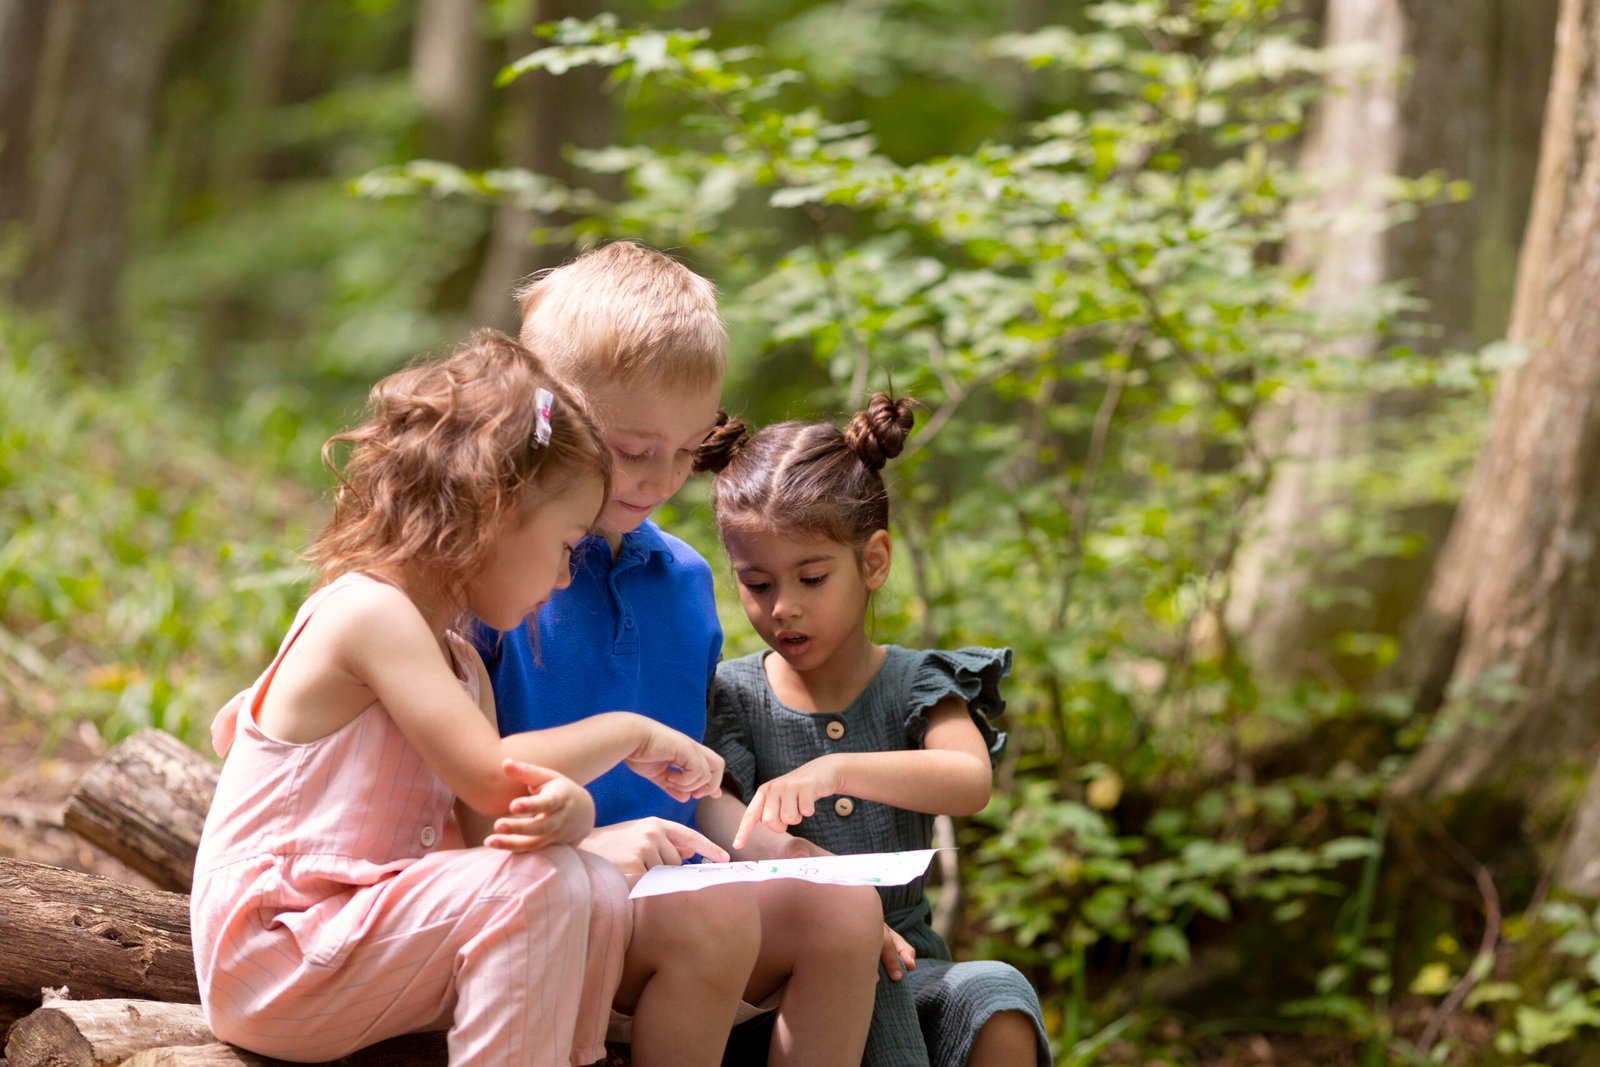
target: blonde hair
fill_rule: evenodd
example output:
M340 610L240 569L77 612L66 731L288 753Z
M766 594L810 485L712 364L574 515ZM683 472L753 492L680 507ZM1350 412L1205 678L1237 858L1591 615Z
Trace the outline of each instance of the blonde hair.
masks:
M370 392L365 421L330 438L322 448L323 462L338 479L333 516L309 549L324 584L349 571L399 564L419 567L455 602L464 605L466 586L480 570L492 548L499 520L512 508L537 506L539 498L558 493L580 476L598 478L609 496L612 460L584 403L558 381L528 349L502 332L479 329L445 358L413 365L379 381ZM538 399L538 390L549 391L547 440L542 441ZM352 446L342 466L335 457L340 445Z
M598 247L561 266L533 276L515 292L521 306L521 340L548 361L553 371L582 388L613 382L628 384L651 382L675 389L697 389L720 385L726 366L727 336L710 282L665 254L631 241L618 241Z

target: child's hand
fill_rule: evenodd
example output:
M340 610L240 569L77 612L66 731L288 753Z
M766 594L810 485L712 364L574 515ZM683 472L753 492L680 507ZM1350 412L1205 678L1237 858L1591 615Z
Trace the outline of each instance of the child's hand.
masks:
M900 981L906 971L915 970L915 950L900 934L885 923L882 953L882 962L891 980Z
M584 839L579 847L607 859L632 881L652 867L660 865L678 865L698 854L714 862L728 862L728 853L711 840L688 826L658 817L648 817L597 828Z
M837 764L826 755L810 761L793 771L769 781L758 788L749 804L732 841L732 846L736 851L744 846L753 827L759 823L775 833L787 832L787 828L814 814L816 800L839 792Z
M517 852L532 851L556 844L576 844L592 830L595 814L593 799L581 785L558 772L532 764L508 758L502 762L503 774L528 787L528 794L512 801L510 813L497 819L490 834L483 840L486 846Z
M715 751L696 742L687 735L641 716L640 721L646 726L644 739L623 762L636 773L656 784L676 800L684 801L705 796L719 796L725 761Z

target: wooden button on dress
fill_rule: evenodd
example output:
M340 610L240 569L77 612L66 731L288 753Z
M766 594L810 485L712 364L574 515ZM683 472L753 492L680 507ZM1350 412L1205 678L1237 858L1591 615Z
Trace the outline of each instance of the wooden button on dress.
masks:
M835 719L827 722L825 726L825 732L828 738L836 741L842 738L847 730L842 720Z
M841 817L848 817L853 813L854 807L853 801L847 797L839 797L834 804L834 808L837 815Z

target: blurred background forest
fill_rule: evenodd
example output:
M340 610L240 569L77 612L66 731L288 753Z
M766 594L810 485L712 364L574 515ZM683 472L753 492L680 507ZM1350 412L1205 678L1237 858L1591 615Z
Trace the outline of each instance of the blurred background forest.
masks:
M631 0L599 7L573 0L0 0L0 723L27 721L54 738L87 721L109 741L153 724L202 748L211 713L263 665L311 577L299 555L325 513L321 440L354 417L372 380L480 324L514 325L514 283L599 241L626 236L666 249L717 283L734 343L726 406L750 420L840 415L890 383L924 404L910 450L894 470L899 567L876 611L876 637L913 645L1010 644L1009 747L989 809L959 824L960 882L940 890L959 953L1010 960L1038 984L1060 1064L1581 1064L1600 1044L1600 442L1600 0ZM730 654L755 648L709 528L704 485L693 485L658 518L718 565Z

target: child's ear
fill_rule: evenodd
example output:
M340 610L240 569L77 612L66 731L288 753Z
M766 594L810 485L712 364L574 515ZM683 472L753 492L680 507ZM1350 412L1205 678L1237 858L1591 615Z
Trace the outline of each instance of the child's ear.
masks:
M887 580L892 556L890 535L887 530L879 529L871 535L863 548L861 557L864 581L869 591L878 591Z

